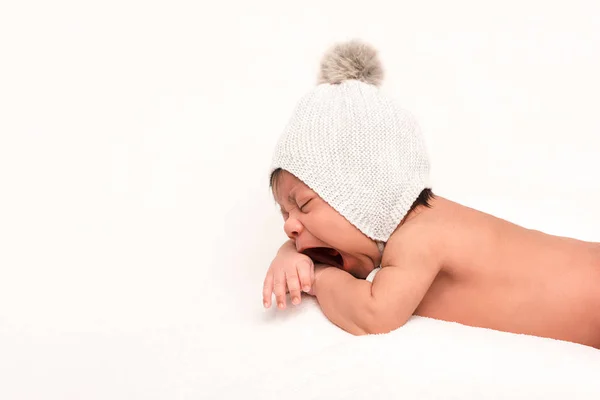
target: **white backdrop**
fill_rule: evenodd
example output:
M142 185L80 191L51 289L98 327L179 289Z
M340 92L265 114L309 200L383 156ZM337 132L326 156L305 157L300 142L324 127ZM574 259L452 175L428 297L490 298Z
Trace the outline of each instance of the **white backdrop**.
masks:
M267 187L271 151L298 98L315 84L320 56L334 41L361 37L378 48L386 73L383 88L420 119L432 159L434 192L528 226L554 233L600 241L600 78L599 2L593 0L561 2L529 1L306 1L125 1L83 2L61 0L5 2L0 5L0 399L66 398L184 398L215 377L231 373L230 359L211 358L210 347L245 337L239 328L262 313L260 292L264 272L284 237L279 215Z

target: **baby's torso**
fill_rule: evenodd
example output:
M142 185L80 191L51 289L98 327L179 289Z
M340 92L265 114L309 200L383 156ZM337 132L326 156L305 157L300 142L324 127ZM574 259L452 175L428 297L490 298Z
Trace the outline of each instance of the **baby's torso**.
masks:
M538 231L529 230L494 217L447 201L442 201L441 207L445 207L450 219L444 227L439 228L438 242L441 271L414 314L511 332L556 338L600 347L600 244L549 235Z

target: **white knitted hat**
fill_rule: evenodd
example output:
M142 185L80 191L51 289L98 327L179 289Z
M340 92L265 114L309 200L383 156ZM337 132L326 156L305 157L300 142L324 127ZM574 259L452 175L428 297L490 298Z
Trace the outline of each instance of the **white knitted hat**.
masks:
M410 114L399 107L378 88L383 76L383 71L375 49L357 40L334 45L323 57L318 85L300 100L275 149L271 171L281 168L296 176L363 233L374 240L386 242L424 188L429 188L429 163L426 148L418 124Z

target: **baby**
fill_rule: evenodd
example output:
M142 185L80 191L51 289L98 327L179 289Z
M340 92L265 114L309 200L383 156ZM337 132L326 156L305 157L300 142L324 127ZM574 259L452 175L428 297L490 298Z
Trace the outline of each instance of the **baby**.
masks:
M473 326L558 339L600 348L600 244L550 235L524 228L482 212L463 206L433 193L428 182L429 162L419 127L410 114L393 103L378 88L383 75L376 51L364 43L352 41L334 46L322 59L319 86L302 98L275 150L270 180L274 196L281 209L288 241L282 246L266 274L263 291L264 306L270 308L273 292L279 309L285 309L287 292L293 304L300 304L302 291L315 296L324 313L334 324L355 335L385 333L399 328L414 314Z

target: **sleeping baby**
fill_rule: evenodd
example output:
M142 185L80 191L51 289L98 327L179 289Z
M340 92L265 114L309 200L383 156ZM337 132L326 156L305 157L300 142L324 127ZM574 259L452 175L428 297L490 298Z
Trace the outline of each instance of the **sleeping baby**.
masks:
M302 292L315 296L324 313L332 323L355 335L386 333L401 327L414 314L473 326L558 339L600 348L600 244L551 235L519 226L434 194L429 183L429 161L420 129L414 118L382 93L378 87L384 75L376 51L364 42L350 41L333 46L322 59L318 85L300 100L275 149L270 178L271 187L284 219L284 230L289 239L280 249L267 272L263 290L263 304L269 309L274 294L278 309L285 309L288 292L293 304L300 304Z

